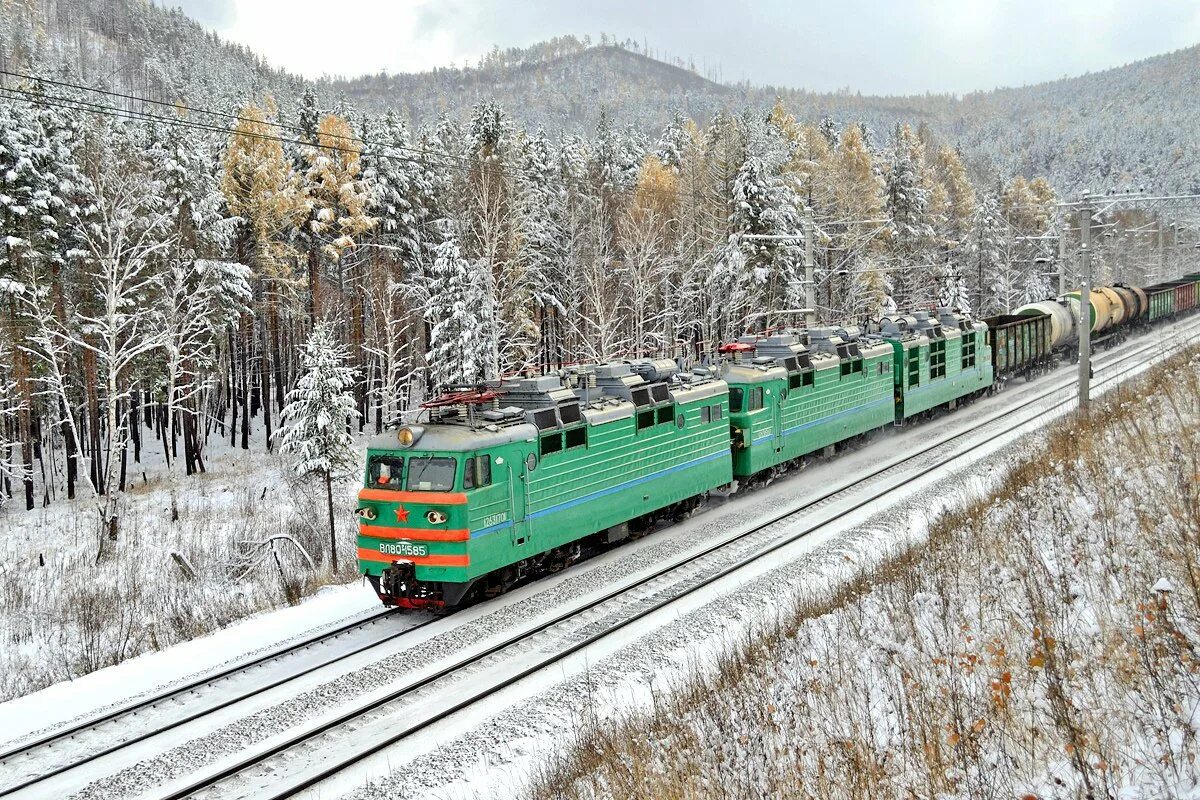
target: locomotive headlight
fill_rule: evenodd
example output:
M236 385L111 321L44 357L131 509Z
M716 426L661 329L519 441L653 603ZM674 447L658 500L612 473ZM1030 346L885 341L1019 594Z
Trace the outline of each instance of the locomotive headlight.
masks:
M430 524L441 524L446 522L447 518L446 514L439 510L433 509L426 513L425 517Z
M399 445L405 448L413 446L417 440L419 440L424 431L424 426L418 425L407 425L398 429L396 434Z
M356 514L359 518L365 521L373 521L377 519L377 512L373 507L368 506L357 509Z

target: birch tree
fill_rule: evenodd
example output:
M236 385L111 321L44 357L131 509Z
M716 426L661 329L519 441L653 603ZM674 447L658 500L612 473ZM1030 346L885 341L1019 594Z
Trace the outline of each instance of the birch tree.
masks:
M104 462L93 467L99 492L98 509L102 533L97 553L98 560L107 555L106 543L118 539L119 501L123 488L115 481L129 432L121 408L140 379L135 367L141 358L161 347L167 339L157 320L153 301L162 289L161 262L179 240L171 228L172 210L162 195L163 185L151 179L146 165L120 151L111 140L113 131L97 129L86 168L89 181L87 214L79 226L78 235L85 247L88 270L87 304L78 311L78 326L82 335L74 343L95 358L105 414L103 451L92 455Z

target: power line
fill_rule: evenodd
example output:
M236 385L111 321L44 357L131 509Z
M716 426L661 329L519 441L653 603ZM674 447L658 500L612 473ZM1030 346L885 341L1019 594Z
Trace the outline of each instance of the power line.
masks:
M150 122L203 131L303 146L311 146L326 150L359 155L367 154L372 157L397 159L427 167L432 165L412 157L390 153L382 153L333 145L314 144L303 140L226 127L188 120L161 116L148 113L115 107L80 99L0 86L0 93L6 93L10 99L22 100L34 104L134 121ZM257 124L272 124L262 121L248 120Z
M63 88L94 93L143 104L149 104L169 108L174 110L219 117L242 123L262 124L281 129L302 133L306 132L302 127L277 121L260 120L235 114L187 105L177 102L159 100L96 88L80 84L56 80L0 69L0 75L57 86ZM323 136L355 143L368 144L443 158L466 160L458 157L408 145L378 142L367 140L363 137L349 136L342 134L327 133ZM103 106L107 109L132 112L150 119L170 119L142 111L135 111L109 106ZM302 140L285 140L305 144L313 144ZM237 129L220 128L231 132ZM27 91L18 89L14 90L9 91Z
M477 162L465 157L404 145L399 145L339 134L327 134L333 138L342 139L364 145L360 148L317 143L300 139L248 131L109 105L71 97L24 89L0 86L0 91L18 95L24 101L63 109L80 111L136 121L153 122L232 136L237 135L252 138L385 159L396 159L426 167L432 164L415 157L366 149L366 145L394 150L402 150L437 159L443 162L456 162L467 168L477 167L506 175L507 169L500 163L486 160ZM37 81L79 91L90 92L137 102L206 114L247 123L303 132L302 128L275 121L257 119L99 89L69 82L51 80L0 69L0 74L32 81ZM638 189L606 188L605 193L621 195L632 195L642 191L677 200L685 194L682 190L673 193L656 187L643 186ZM689 194L694 201L704 199L693 191ZM446 166L442 163L431 166Z

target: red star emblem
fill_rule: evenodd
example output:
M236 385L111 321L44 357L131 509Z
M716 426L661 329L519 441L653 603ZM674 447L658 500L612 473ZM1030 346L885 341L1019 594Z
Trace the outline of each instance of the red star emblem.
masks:
M398 505L395 512L398 522L402 523L407 522L409 515L409 511L402 506L404 505Z

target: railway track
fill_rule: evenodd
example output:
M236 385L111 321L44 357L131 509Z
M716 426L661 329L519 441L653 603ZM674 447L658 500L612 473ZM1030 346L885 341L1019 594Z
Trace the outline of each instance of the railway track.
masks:
M365 641L328 657L306 660L303 656L338 639L372 628L397 615L395 609L377 611L366 618L345 623L316 635L204 675L164 691L71 724L0 751L0 780L8 773L21 771L14 782L0 785L0 797L5 797L123 749L182 726L288 682L408 634L434 621L429 619L396 631L386 631L382 637L367 636ZM61 753L68 745L85 750L82 756L64 760ZM140 724L130 736L121 737L121 727L137 718ZM217 685L238 682L248 683L231 692L220 692ZM218 700L210 703L197 702L206 694L218 693ZM284 665L286 669L276 672L269 668ZM251 675L262 672L262 679L254 680ZM291 662L298 662L293 669L286 666ZM51 766L40 767L47 760Z
M294 796L531 676L683 600L714 581L729 577L851 513L861 510L992 445L996 440L1040 424L1043 417L1070 409L1076 402L1073 397L1046 402L1075 383L1061 378L1053 385L1002 411L984 417L965 430L945 435L918 450L890 460L870 473L754 523L721 540L496 641L489 642L361 704L327 718L306 729L276 737L255 750L216 765L210 771L163 788L162 800L217 796L280 798ZM1117 366L1152 351L1165 352L1165 343L1160 340L1096 359L1097 372L1111 373ZM1200 326L1194 323L1169 333L1176 347L1200 339ZM1092 385L1098 389L1115 383L1127 373L1121 372L1099 375ZM796 517L825 508L830 515L797 526ZM1045 402L1046 406L1013 422L1012 415ZM339 755L339 742L353 739L354 747ZM955 445L970 437L978 439L959 449ZM476 683L469 679L482 673L489 677Z

